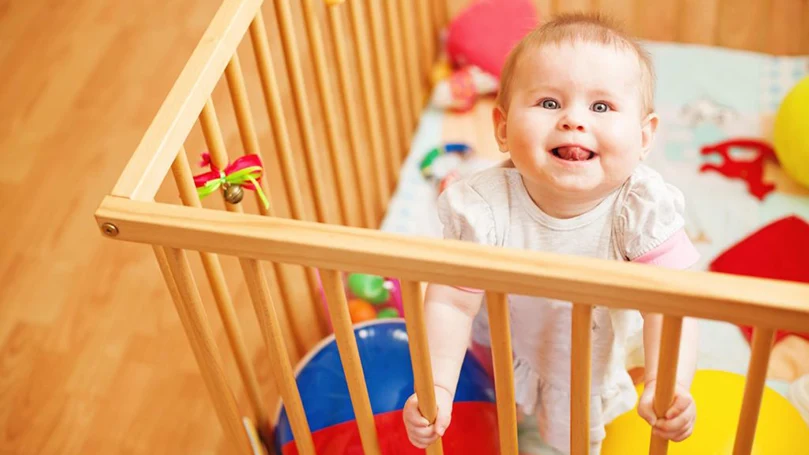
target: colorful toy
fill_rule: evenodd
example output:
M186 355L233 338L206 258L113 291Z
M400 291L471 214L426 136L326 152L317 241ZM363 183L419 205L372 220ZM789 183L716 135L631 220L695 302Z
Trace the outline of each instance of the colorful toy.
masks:
M437 185L440 192L459 177L457 170L457 160L461 160L471 154L471 147L463 143L447 143L442 146L431 149L424 157L418 166L424 179ZM454 165L446 158L454 157L456 162Z
M748 236L714 259L709 266L711 271L740 275L809 283L809 223L795 216L789 216L773 222ZM789 335L797 335L809 340L809 333L798 333L780 330L776 332L776 343ZM752 327L740 326L742 332L749 341L752 335Z
M806 127L809 116L809 75L798 83L786 96L779 107L774 122L774 128L773 132L775 151L782 166L787 175L805 187L809 188L809 132Z
M414 390L410 351L405 323L400 320L375 320L355 326L354 331L382 454L412 455L424 454L424 450L415 448L408 440L402 421L402 407ZM344 372L334 336L329 336L308 353L296 368L296 380L317 455L363 454L358 430ZM442 439L444 454L494 454L499 452L496 409L493 385L481 364L469 353L463 361L453 408L452 423ZM275 448L278 455L294 455L298 453L286 410L282 407L278 412L277 424L274 431Z
M473 3L457 15L448 26L443 39L444 47L441 58L432 73L434 87L431 102L434 106L460 112L469 111L480 96L496 93L498 88L501 69L509 52L523 36L538 24L538 14L530 0L481 0Z
M432 105L460 113L470 111L479 97L496 93L499 85L498 79L473 65L469 65L454 71L450 70L443 79L435 82L430 102Z
M269 202L263 192L259 183L263 170L260 158L256 155L245 155L237 159L222 170L218 169L213 164L208 153L202 153L201 167L210 166L211 171L193 177L200 199L209 195L221 187L226 201L232 204L238 204L243 198L243 188L257 192L265 208L269 208Z
M754 139L741 138L732 139L701 147L701 154L706 155L717 153L723 158L722 164L705 163L699 171L716 171L728 177L741 179L746 181L749 192L761 201L775 189L775 185L763 182L765 160L777 160L774 150L770 145L760 140ZM729 151L734 148L753 150L756 155L754 159L736 160Z
M697 417L693 433L689 438L681 442L669 442L668 455L731 455L738 425L746 376L728 372L708 370L701 370L696 372L691 389L691 393L696 403ZM752 451L752 455L775 455L804 453L809 447L809 428L795 407L780 394L769 388L764 389ZM651 431L650 425L638 416L636 408L619 417L606 427L607 435L602 447L602 455L648 455ZM636 387L639 396L643 388L642 384Z
M351 319L354 324L380 318L403 317L404 313L400 288L398 280L370 274L356 273L345 273L343 281ZM325 294L321 286L320 292L323 308L331 321Z

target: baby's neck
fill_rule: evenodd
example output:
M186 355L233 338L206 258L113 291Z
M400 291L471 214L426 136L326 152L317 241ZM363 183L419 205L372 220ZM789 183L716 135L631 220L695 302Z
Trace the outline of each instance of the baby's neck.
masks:
M569 219L583 214L593 209L605 199L606 195L572 195L568 193L555 191L551 189L541 188L536 187L525 181L527 191L535 204L545 213L550 216L559 219Z

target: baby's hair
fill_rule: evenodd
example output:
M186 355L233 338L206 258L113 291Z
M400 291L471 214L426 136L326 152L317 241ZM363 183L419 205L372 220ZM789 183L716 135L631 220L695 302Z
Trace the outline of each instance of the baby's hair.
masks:
M620 49L630 50L637 55L640 68L641 98L643 116L651 113L654 109L655 74L651 57L641 45L623 31L619 26L603 15L596 13L572 13L559 15L553 19L532 30L511 50L501 71L500 84L496 101L497 105L507 109L510 101L510 85L521 55L528 50L535 50L543 45L577 41L592 42L615 46Z

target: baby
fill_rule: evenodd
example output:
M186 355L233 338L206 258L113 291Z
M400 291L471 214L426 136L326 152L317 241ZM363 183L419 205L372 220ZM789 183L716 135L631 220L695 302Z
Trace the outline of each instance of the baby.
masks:
M495 136L501 152L509 153L508 165L491 168L449 186L439 197L439 213L445 237L497 246L635 262L673 268L689 268L699 257L684 231L683 195L642 162L649 153L659 121L653 107L654 75L650 58L639 45L598 16L568 14L534 29L512 50L504 66L493 118ZM697 411L689 391L696 364L696 320L684 320L675 399L663 418L656 419L652 404L655 389L662 315L596 307L593 311L591 416L590 427L591 453L599 453L607 423L633 408L637 399L632 379L624 367L627 338L642 328L645 363L645 388L638 404L638 412L653 428L653 433L674 441L684 440L692 433ZM521 425L530 422L544 445L557 453L569 453L570 425L571 302L509 294L516 399ZM453 399L462 361L471 339L472 352L490 369L489 331L482 291L432 284L427 289L425 309L437 404L437 420L431 424L420 414L415 394L405 404L403 419L412 445L424 448L441 436L450 424Z

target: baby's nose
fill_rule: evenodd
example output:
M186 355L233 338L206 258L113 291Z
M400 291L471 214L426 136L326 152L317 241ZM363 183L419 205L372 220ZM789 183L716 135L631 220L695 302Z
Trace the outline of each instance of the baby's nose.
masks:
M571 116L566 116L561 119L560 124L560 129L567 131L577 130L582 132L585 131L584 123Z

